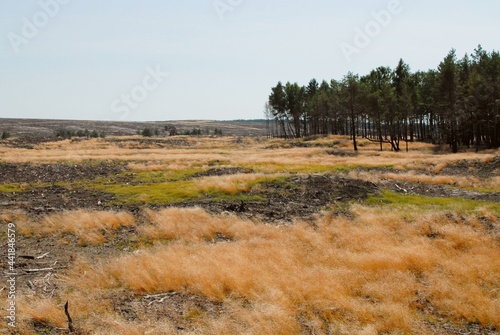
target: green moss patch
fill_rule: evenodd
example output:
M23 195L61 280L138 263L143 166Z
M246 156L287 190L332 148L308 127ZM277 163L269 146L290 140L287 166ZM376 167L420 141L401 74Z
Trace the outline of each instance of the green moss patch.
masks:
M464 199L460 197L453 198L449 197L432 197L417 195L412 195L402 194L387 190L385 190L379 195L371 195L365 202L370 205L396 207L394 208L404 209L410 207L425 210L440 210L453 211L467 213L474 212L481 208L486 208L493 211L495 214L500 216L500 204L495 202Z
M21 192L25 190L18 185L14 184L0 184L0 193L12 193Z

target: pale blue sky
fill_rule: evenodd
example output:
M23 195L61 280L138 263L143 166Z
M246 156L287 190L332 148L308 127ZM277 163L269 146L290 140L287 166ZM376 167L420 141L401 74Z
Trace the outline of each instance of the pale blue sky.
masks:
M312 78L319 80L341 79L348 71L363 74L380 65L394 67L402 57L414 71L435 68L451 48L456 48L460 57L480 44L488 51L500 49L500 1L463 1L400 0L401 13L393 15L380 31L374 30L368 46L360 48L349 63L339 47L343 42L354 46L355 30L376 22L371 13L387 9L391 0L354 1L318 0L215 0L222 4L237 4L221 18L214 7L214 0L39 0L0 0L0 117L118 120L237 119L262 118L264 104L272 87L279 81L295 81L305 85ZM156 69L169 74L156 81L149 73ZM26 35L26 23L35 25L38 32Z

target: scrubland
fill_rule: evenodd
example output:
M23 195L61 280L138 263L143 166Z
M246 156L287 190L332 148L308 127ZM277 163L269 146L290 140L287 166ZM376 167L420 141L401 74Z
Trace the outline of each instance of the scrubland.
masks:
M17 328L3 327L5 334L402 334L499 334L500 324L500 160L497 151L463 152L452 156L429 144L410 143L410 152L377 151L378 145L362 140L358 154L351 151L348 138L330 137L292 141L252 138L203 138L179 137L147 141L131 138L43 143L30 150L0 146L0 167L4 170L0 186L0 222L2 243L6 241L7 223L15 223L17 234ZM67 301L75 330L70 332L63 306ZM3 313L9 302L5 289L0 292ZM56 165L63 177L58 179L51 173ZM85 165L87 174L76 173ZM2 265L7 253L2 249Z

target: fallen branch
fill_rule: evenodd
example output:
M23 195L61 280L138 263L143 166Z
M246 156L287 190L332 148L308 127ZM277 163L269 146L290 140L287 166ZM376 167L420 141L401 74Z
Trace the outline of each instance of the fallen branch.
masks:
M41 272L48 271L54 271L54 268L44 268L40 269L26 269L25 271L29 273Z
M27 269L23 271L27 272L24 274L34 273L38 272L51 271L55 272L55 271L68 268L68 266L60 266L56 267L43 268L37 269ZM18 274L21 275L23 274Z
M69 302L67 301L64 307L64 310L67 318L68 324L68 328L70 332L74 332L75 328L74 330L73 322L69 313L68 308Z
M32 291L36 291L36 287L35 286L31 280L29 280L27 284L28 286Z
M408 192L407 190L402 188L396 184L395 185L397 188L405 193L409 193Z
M47 254L48 256L50 252L48 252L40 256L36 257L36 259L41 259L47 256Z
M20 255L19 257L24 259L28 259L32 260L36 258L34 256L26 255Z
M176 292L169 292L171 293L166 293L151 295L147 295L143 298L148 299L154 299L148 303L148 306L156 302L157 303L161 303L166 299L170 297L179 294Z

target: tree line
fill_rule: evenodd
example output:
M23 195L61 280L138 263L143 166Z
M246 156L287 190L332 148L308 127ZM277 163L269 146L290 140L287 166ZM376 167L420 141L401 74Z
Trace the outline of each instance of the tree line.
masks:
M459 60L453 48L435 70L411 72L409 65L401 59L396 68L378 67L366 75L360 76L350 72L339 81L335 80L319 82L314 78L305 86L289 82L285 84L279 82L272 90L265 108L268 135L273 137L296 138L314 135L349 135L353 142L354 150L357 150L357 137L362 137L380 144L381 151L384 143L389 143L394 151L401 151L403 144L408 151L408 142L423 141L438 144L448 144L453 152L457 152L460 146L491 149L500 147L500 55L498 51L487 52L479 45L471 55L467 54Z
M106 136L105 132L103 131L99 131L95 130L89 131L88 129L82 130L77 130L77 131L69 129L63 128L59 129L57 129L54 133L56 138L69 139L74 138L72 137L87 138L87 139L94 138L105 138Z
M169 136L174 136L181 135L192 136L211 135L210 129L208 128L203 129L199 128L193 128L190 130L186 130L182 131L178 129L172 125L166 125L164 128L164 133ZM146 137L160 136L163 132L157 128L153 128L145 127L147 128L137 130L137 134ZM223 132L222 128L215 128L212 134L215 136L222 136Z

